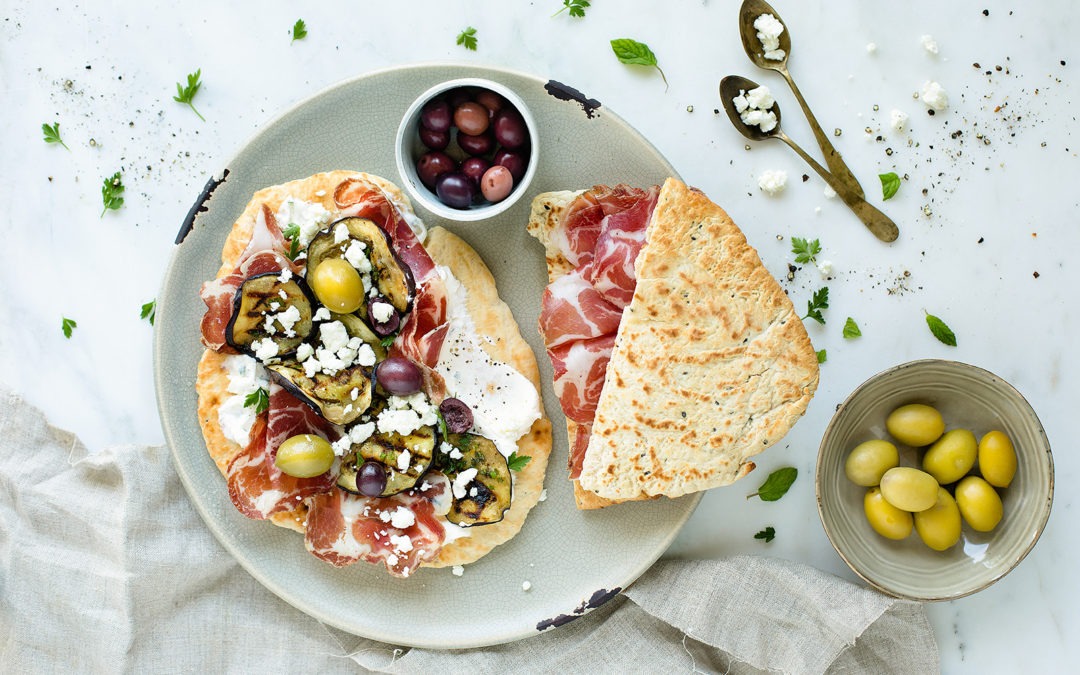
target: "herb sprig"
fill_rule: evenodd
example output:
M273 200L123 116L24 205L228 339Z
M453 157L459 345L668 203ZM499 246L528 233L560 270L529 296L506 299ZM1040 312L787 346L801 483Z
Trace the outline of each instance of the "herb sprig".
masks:
M141 306L140 318L143 319L148 320L151 326L154 325L156 313L156 299L154 299Z
M924 311L926 314L926 321L929 328L934 337L944 344L950 346L957 347L956 336L946 323L936 316Z
M845 339L849 339L861 337L861 330L855 321L852 317L848 317L843 328L842 334Z
M254 406L256 415L268 409L269 405L269 398L268 391L264 388L260 388L249 394L245 398L244 403L244 407L250 407Z
M125 188L122 182L121 171L116 171L113 176L104 179L102 189L102 197L104 207L100 217L103 217L108 210L117 210L123 205L124 199L121 195Z
M775 537L775 530L773 526L767 526L766 528L760 531L754 535L754 539L762 540L766 543L771 542Z
M665 92L669 86L665 75L660 67L656 56L647 45L629 38L610 40L613 51L620 62L625 64L650 66L655 67L660 74L665 84Z
M882 184L883 200L888 200L896 194L900 186L900 179L894 171L889 173L879 174L879 178Z
M826 322L820 310L829 308L828 299L828 287L823 287L814 292L812 299L808 303L808 310L807 314L800 318L804 319L811 318L824 326Z
M187 86L183 87L179 82L176 84L178 95L173 97L175 101L186 104L205 122L205 118L195 108L192 102L194 98L201 86L200 78L201 74L201 68L192 73L187 75Z
M298 40L304 39L307 35L306 24L302 19L298 19L292 29L292 37L290 44Z
M824 348L816 352L817 362L821 364L827 361L827 352Z
M60 136L59 128L59 124L58 122L51 126L46 123L42 123L42 131L44 135L44 141L47 143L58 143L70 152L70 148L64 143Z
M792 253L795 254L795 262L800 263L812 263L816 264L816 255L821 252L821 247L819 239L815 239L811 241L807 241L807 239L796 237L792 237Z
M569 10L569 16L583 18L585 15L585 11L590 5L589 0L563 0L563 7L551 16L554 17L565 11Z
M476 37L477 29L469 25L467 28L459 33L456 39L456 44L469 50L476 51L478 41Z
M797 477L798 473L797 469L793 467L784 467L771 473L766 480L756 492L747 496L747 499L757 496L763 501L776 501L785 495Z
M529 462L531 460L531 456L518 455L514 450L507 460L507 463L510 470L517 472L522 470Z
M72 335L73 329L77 327L77 322L74 320L66 317L62 317L62 331L66 339L70 339Z

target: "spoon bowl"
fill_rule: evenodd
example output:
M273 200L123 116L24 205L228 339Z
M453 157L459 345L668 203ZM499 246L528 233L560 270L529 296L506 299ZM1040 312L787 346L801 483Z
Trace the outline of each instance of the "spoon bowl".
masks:
M751 80L740 76L730 75L722 79L719 89L725 111L732 123L739 132L748 139L758 141L781 136L781 116L779 104L775 102L769 110L774 113L777 119L777 125L770 132L763 132L758 125L747 125L742 121L740 113L736 110L733 99L739 95L741 91L749 91L760 86Z
M760 68L784 72L787 68L787 62L791 52L791 40L787 25L772 6L763 0L744 0L740 8L739 17L739 27L742 44L749 59ZM765 59L763 45L757 37L757 30L753 25L755 20L763 14L771 14L784 26L784 30L779 37L779 47L784 53L784 57L780 60Z

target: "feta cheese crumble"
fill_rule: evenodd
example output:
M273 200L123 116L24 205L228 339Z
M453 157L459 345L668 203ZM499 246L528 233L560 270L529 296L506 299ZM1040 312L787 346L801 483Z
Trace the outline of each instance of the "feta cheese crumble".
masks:
M928 81L923 85L920 96L924 104L934 111L940 111L945 110L948 106L948 99L947 94L943 87L936 81Z
M347 262L362 274L370 273L372 270L372 266L365 253L366 247L364 243L354 239L344 251L344 257Z
M832 261L827 260L823 260L815 263L818 270L822 277L823 278L828 278L831 274L833 270L833 265Z
M464 567L461 565L456 565L452 567L452 575L460 577L464 574Z
M296 357L299 362L303 362L314 355L314 349L309 343L301 343L296 350Z
M931 35L921 35L921 45L926 52L931 55L937 55L939 52L938 44Z
M770 90L766 86L762 85L748 92L741 90L738 96L733 98L733 102L742 122L749 126L759 126L762 132L768 132L777 127L777 119L775 114L770 110L775 102Z
M833 199L837 197L837 193L830 186L826 186L823 193L827 199Z
M332 317L330 311L325 307L320 307L313 316L313 321L329 321Z
M270 338L264 338L252 343L256 358L265 363L278 355L278 345Z
M546 488L543 488L540 495L538 499L538 502L542 502L546 501L547 497L547 492Z
M890 114L890 124L895 131L900 132L904 130L909 119L909 116L904 112L897 109L893 109Z
M299 229L299 241L301 248L306 248L315 235L330 221L331 212L320 204L305 201L289 196L283 201L275 215L277 222L283 229L290 225L297 225Z
M394 313L394 308L391 304L382 302L375 302L371 304L371 312L372 316L376 322L381 323L387 322Z
M436 424L438 420L437 407L430 404L423 392L418 392L409 396L403 397L391 395L387 400L388 406L377 416L376 425L380 432L394 432L404 436L423 426Z
M414 525L416 521L415 514L409 509L399 505L393 513L390 521L392 526L399 529L405 529Z
M757 37L763 46L765 59L774 60L783 60L785 56L785 51L779 48L779 37L784 31L784 25L772 14L762 14L755 19L753 26L757 31Z
M759 188L767 194L772 195L776 195L780 193L785 189L787 181L787 172L782 170L772 171L766 171L759 177L758 182Z
M462 499L466 496L466 486L475 478L478 473L478 469L474 468L469 468L459 473L454 479L452 488L455 498Z
M866 45L866 50L868 54L876 54L878 50L876 43L871 42Z
M530 590L532 586L530 582L526 580L522 584L522 590L525 592L531 591Z

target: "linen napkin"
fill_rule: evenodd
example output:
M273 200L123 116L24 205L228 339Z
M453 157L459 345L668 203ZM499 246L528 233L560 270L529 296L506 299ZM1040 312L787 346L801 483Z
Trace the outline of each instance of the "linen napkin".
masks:
M768 558L741 556L715 560L660 561L619 597L574 622L515 643L479 649L447 651L402 648L362 638L328 627L284 603L247 574L210 534L188 500L164 447L118 446L91 455L73 434L51 426L40 411L0 388L0 665L17 672L374 672L576 672L601 673L651 672L792 673L859 672L929 673L938 671L937 647L923 607L854 585L805 565Z

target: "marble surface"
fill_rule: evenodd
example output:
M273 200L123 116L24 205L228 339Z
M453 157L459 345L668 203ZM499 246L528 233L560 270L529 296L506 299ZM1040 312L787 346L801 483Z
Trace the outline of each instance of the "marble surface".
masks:
M1072 519L1080 464L1071 450L1071 418L1080 366L1070 335L1080 332L1069 261L1080 248L1075 180L1078 171L1075 70L1080 63L1071 32L1078 12L1065 0L1025 5L915 2L892 6L815 0L778 6L795 39L791 69L824 128L842 130L833 140L874 202L881 204L876 174L892 171L908 177L884 208L900 226L901 238L891 247L876 242L838 200L825 198L821 181L780 143L748 149L718 108L718 79L736 72L771 86L785 112L784 128L816 156L812 136L780 77L751 67L737 41L735 0L674 3L596 0L585 19L551 15L561 3L425 2L299 6L282 2L261 3L258 13L221 3L92 2L63 7L11 0L0 9L0 92L7 103L0 133L0 233L9 257L0 270L0 384L18 392L95 448L121 443L161 443L150 375L151 327L139 318L140 305L155 296L177 228L205 181L252 132L278 112L342 78L395 64L449 59L490 63L538 73L574 85L633 123L685 176L727 209L777 278L787 279L791 236L818 237L834 266L827 326L807 326L816 347L829 350L819 390L806 415L780 445L761 456L756 476L788 464L801 472L785 499L769 504L744 499L758 480L710 492L668 554L676 558L756 553L803 561L854 580L825 537L814 508L812 479L818 441L836 405L865 378L896 363L923 357L953 358L987 368L1015 384L1039 413L1056 454L1057 498L1046 532L1032 554L1006 579L973 597L929 607L945 672L1062 672L1077 668L1080 586L1073 571L1079 531ZM614 37L632 37L650 44L671 83L667 91L655 70L618 64L607 43ZM172 99L176 80L201 67L205 84L194 101L206 122ZM932 117L912 94L932 78L949 92L950 109ZM124 207L101 216L101 180L120 169L126 186ZM814 268L802 268L785 285L799 308L823 280ZM942 346L925 329L924 309L945 319L957 334L959 347ZM774 198L760 192L756 178L767 169L788 172L788 189ZM41 122L57 122L70 151L41 141ZM477 52L455 46L454 37L467 25L477 27ZM911 115L910 132L896 134L887 122L894 107ZM848 315L858 320L864 337L844 341L840 329ZM289 30L302 16L309 37L290 45ZM933 35L941 49L935 57L919 45L922 34ZM778 532L770 545L751 538L766 524ZM62 315L79 322L70 341L60 331Z

